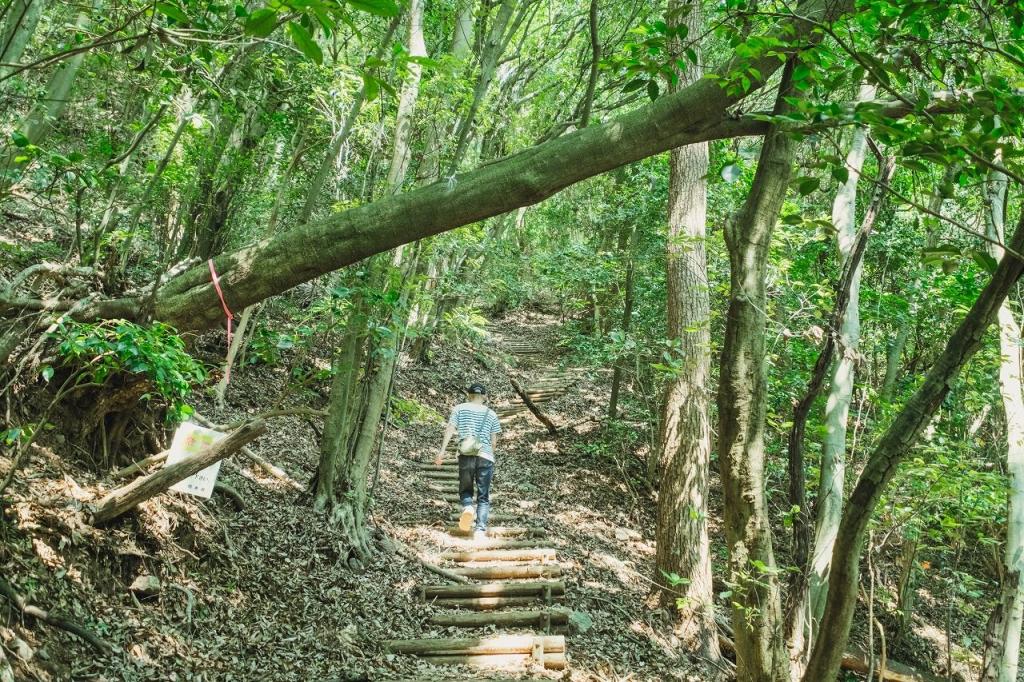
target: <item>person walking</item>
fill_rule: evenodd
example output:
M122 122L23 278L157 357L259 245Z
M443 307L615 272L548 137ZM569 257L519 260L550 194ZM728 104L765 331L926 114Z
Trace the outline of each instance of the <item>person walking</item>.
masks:
M467 400L453 408L444 433L442 443L435 459L435 464L440 465L452 436L458 435L459 496L462 509L459 519L459 528L464 531L474 530L473 539L480 540L486 538L487 522L490 508L489 493L494 471L495 456L494 452L501 429L497 414L485 404L487 390L481 383L474 383L466 389ZM476 491L476 506L473 505L474 487Z

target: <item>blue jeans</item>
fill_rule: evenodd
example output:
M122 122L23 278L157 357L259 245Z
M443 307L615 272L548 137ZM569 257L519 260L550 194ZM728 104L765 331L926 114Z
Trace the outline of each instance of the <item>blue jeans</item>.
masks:
M489 491L494 472L494 463L482 457L474 456L459 456L459 495L462 506L473 506L474 483L476 488L476 530L486 530L490 506L489 497Z

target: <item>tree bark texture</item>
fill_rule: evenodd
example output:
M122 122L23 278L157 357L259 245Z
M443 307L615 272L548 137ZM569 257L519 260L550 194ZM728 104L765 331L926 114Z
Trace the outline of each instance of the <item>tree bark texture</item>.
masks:
M46 4L46 0L16 0L7 7L8 15L0 39L0 64L16 64L23 54L35 31ZM0 66L0 79L7 77L14 70L15 66Z
M1021 327L1008 301L1003 301L998 313L1001 359L999 371L999 383L1007 431L1007 471L1009 476L1007 537L1004 553L1004 568L1000 599L993 618L993 633L986 641L982 682L1014 682L1018 675L1022 625L1024 618L1024 501L1024 394L1021 387L1024 374L1021 352ZM987 229L989 238L1003 240L1008 179L1001 171L990 171L987 189ZM1002 249L992 246L989 251L998 259L1003 259Z
M706 244L707 173L709 160L707 143L698 143L672 150L669 159L668 231L666 253L668 334L679 344L679 353L686 363L665 392L657 510L655 582L662 585L661 604L675 608L674 631L683 647L712 660L720 658L715 620L710 551L707 517L711 445L710 410L710 293L707 281ZM702 19L696 2L682 20L693 37L700 34ZM679 76L683 86L695 82L702 76L702 65L692 64ZM667 584L666 574L676 574L685 581L678 585ZM669 11L683 11L685 2L671 2Z
M750 193L736 216L724 229L730 260L730 291L718 394L719 432L718 454L724 497L724 522L729 551L729 579L733 586L732 615L737 657L737 679L741 682L789 679L789 666L781 604L780 587L765 496L764 463L764 433L767 391L765 353L767 264L770 242L788 187L796 143L790 135L775 126L765 137ZM782 76L776 110L780 113L785 110L784 98L790 95L791 60Z
M989 282L949 340L942 354L935 360L924 381L880 439L873 451L851 495L839 529L833 554L827 601L817 641L814 646L803 682L833 679L838 672L841 654L847 643L856 602L860 555L867 526L877 502L949 391L961 368L976 352L989 325L997 318L999 309L1011 287L1015 284L1024 268L1024 263L1012 258L1002 260ZM1024 248L1024 219L1022 219L1008 245L1014 251Z

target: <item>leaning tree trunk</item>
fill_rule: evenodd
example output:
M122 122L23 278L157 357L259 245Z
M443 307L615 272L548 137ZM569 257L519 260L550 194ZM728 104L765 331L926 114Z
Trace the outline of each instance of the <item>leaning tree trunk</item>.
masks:
M455 176L451 183L439 182L402 194L389 196L245 246L214 258L222 292L236 310L287 290L296 285L394 247L536 203L581 180L673 148L698 142L763 133L769 125L749 117L736 118L727 112L746 95L734 88L724 89L714 79L706 78L601 125L589 126ZM208 267L204 263L179 274L160 287L151 311L140 296L104 301L81 312L78 317L122 317L134 320L148 314L183 331L209 328L223 319L218 295L212 284ZM799 39L811 37L806 20L782 20L773 35L785 43L770 55L741 60L750 73L751 89L758 89L780 68L779 55L792 55L807 45ZM821 0L808 0L798 6L803 16L828 24L852 9L852 2L828 3ZM889 103L882 112L888 116L901 116L911 109L905 103ZM715 72L724 77L736 64L730 60ZM9 314L13 305L0 297L0 313Z
M1009 477L1007 538L1004 554L1004 571L999 602L991 624L991 633L986 642L982 682L1016 682L1019 664L1022 624L1024 617L1024 475L1024 396L1022 385L1021 329L1008 301L1004 301L998 312L1001 358L999 373L999 382L1007 431L1007 469ZM1008 179L1002 172L993 171L989 174L987 224L989 238L1001 241L1004 237L1004 218ZM1003 259L1002 248L991 246L993 257Z
M1007 294L1020 277L1024 264L1016 258L1006 258L1000 262L990 281L953 334L942 353L933 363L922 384L878 441L851 495L839 529L833 555L826 606L820 628L803 682L817 682L834 679L839 671L841 658L847 644L857 598L860 556L866 529L876 505L904 459L947 395L961 368L978 350L988 326L994 321ZM1024 215L1008 246L1019 253L1024 247Z
M815 532L811 550L796 558L797 567L803 569L804 561L811 560L806 578L799 581L797 594L790 594L789 646L793 677L798 677L804 669L823 609L832 550L841 515L844 496L846 435L849 407L852 401L856 358L860 336L859 295L862 261L858 260L850 276L845 311L837 333L838 359L833 365L825 411L826 435L822 445L818 493L815 511ZM832 206L832 222L837 232L837 245L840 264L844 266L850 261L859 232L855 222L857 187L867 151L867 129L856 128L845 163L849 175L838 191ZM874 99L875 86L863 85L858 96L859 101ZM802 508L799 512L802 522L809 518L808 510Z
M711 343L710 338L710 291L707 283L706 224L708 144L700 143L672 150L669 161L668 234L666 256L668 334L678 342L685 365L667 389L664 407L657 512L655 582L667 583L666 574L677 574L683 581L661 589L661 603L675 607L675 633L683 647L712 660L720 658L715 619L707 514L711 455L710 394ZM687 25L690 35L699 35L702 19L696 3L680 23ZM681 75L681 83L687 84L701 78L702 66L692 63ZM670 4L670 12L682 10L683 2L676 0Z
M16 0L7 7L8 14L0 38L0 79L5 78L11 74L24 52L35 31L46 4L46 0Z
M737 679L742 682L787 680L789 676L789 660L786 648L779 581L765 496L764 461L764 432L767 391L765 335L766 282L770 241L787 191L796 143L790 135L775 125L765 137L751 191L739 212L724 230L730 259L730 290L718 394L719 430L719 462L724 496L725 528L729 552L729 580L734 586L731 599L737 661ZM775 110L781 114L786 108L784 98L790 96L792 59L784 71Z
M45 97L34 105L19 127L21 132L31 145L38 145L49 135L53 124L63 113L78 72L86 56L86 52L81 52L59 63L48 84ZM28 159L16 149L7 148L6 161L3 170L8 173L12 171L18 172L28 163ZM77 17L76 28L85 30L91 23L89 12L82 11ZM99 2L95 2L93 11L99 11ZM3 189L10 185L6 180L2 184Z

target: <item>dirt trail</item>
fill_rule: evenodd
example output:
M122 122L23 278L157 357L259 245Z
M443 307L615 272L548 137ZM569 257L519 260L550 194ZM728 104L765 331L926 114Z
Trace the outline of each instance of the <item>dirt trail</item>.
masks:
M418 464L419 476L424 488L435 494L435 499L455 506L437 540L447 549L438 556L449 571L469 583L423 584L416 589L419 597L433 608L428 625L439 628L463 628L474 637L427 637L389 641L386 647L393 652L420 656L434 665L454 664L489 669L541 670L558 671L566 669L570 659L566 639L571 623L578 628L588 617L565 606L566 592L562 566L558 562L558 548L565 540L551 535L545 527L533 525L528 503L539 501L526 496L517 505L506 502L512 497L492 492L491 526L486 540L474 540L455 523L458 511L458 459L452 452L441 465ZM534 410L542 410L544 404L562 397L573 382L573 374L548 367L545 373L526 384L524 391ZM549 349L541 336L519 337L500 341L498 348L522 359L542 358ZM520 416L532 417L522 397L495 408L504 425Z

